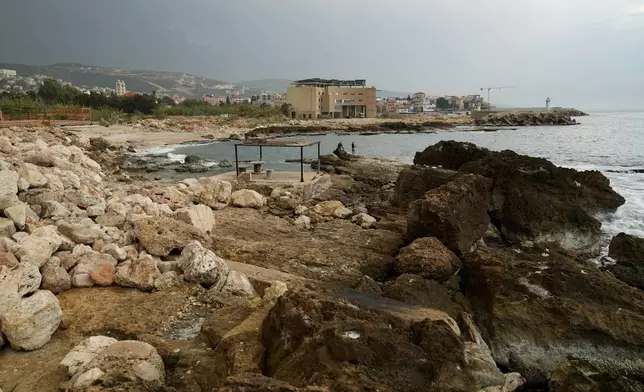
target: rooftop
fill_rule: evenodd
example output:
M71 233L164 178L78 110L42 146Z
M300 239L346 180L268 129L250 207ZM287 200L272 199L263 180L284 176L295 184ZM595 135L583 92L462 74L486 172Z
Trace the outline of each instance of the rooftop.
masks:
M329 86L346 87L355 86L366 87L366 80L362 79L352 80L326 79L314 78L309 79L305 79L296 81L294 83L295 86Z
M314 145L320 142L319 141L299 140L273 140L257 139L253 140L247 140L242 143L236 144L239 146L261 146L284 147L306 147Z

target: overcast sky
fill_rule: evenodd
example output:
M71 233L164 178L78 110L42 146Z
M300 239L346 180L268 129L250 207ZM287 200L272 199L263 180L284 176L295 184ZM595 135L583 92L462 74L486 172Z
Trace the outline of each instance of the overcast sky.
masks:
M518 86L514 89L492 92L492 103L540 106L549 94L555 106L573 106L587 109L644 108L644 0L325 0L5 0L0 11L0 61L33 64L67 62L185 72L231 81L267 78L363 78L380 89L459 95L478 93L482 86Z

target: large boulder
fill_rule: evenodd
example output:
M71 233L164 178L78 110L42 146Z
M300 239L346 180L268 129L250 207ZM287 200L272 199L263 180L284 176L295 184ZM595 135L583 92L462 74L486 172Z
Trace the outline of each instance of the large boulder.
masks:
M12 268L4 266L0 266L0 316L2 313L2 309L9 306L20 298L36 291L40 287L42 280L41 273L36 265L29 263L22 263Z
M617 262L608 268L617 278L634 287L644 290L644 239L622 233L612 238L609 248L609 256Z
M336 215L336 211L339 213L343 212L346 208L342 202L335 200L331 200L329 201L323 201L315 205L312 209L313 212L319 215L326 217L332 217Z
M199 242L195 241L186 246L182 252L179 261L179 267L184 273L184 280L210 287L213 286L220 290L225 284L229 271L228 266L224 260L215 255L215 253L203 247Z
M460 269L461 265L460 259L437 239L432 237L418 238L408 246L401 249L397 257L394 265L397 272L401 274L416 274L428 279L433 279L439 281L446 281Z
M84 340L78 345L73 348L63 359L60 364L60 367L65 370L70 377L73 376L86 365L90 362L101 352L110 345L117 342L117 340L113 338L105 336L93 336Z
M86 253L79 257L79 261L74 268L72 274L72 284L76 287L87 287L96 284L103 286L108 286L112 283L107 284L105 275L106 269L113 271L118 262L113 256L88 250ZM104 266L111 266L112 268L106 267ZM114 272L112 272L113 277Z
M487 157L491 152L485 148L481 148L472 143L451 141L441 141L434 145L427 147L423 152L416 152L413 163L417 165L440 166L444 169L453 170L459 170L461 166L466 163L478 160Z
M209 244L209 240L202 231L184 222L174 219L166 217L159 217L157 218L142 219L136 222L135 227L135 235L138 240L146 251L155 256L167 256L174 250L182 250L190 243L194 241L198 241L203 244Z
M424 237L436 237L450 249L458 254L467 253L475 242L482 237L488 228L490 221L488 214L490 199L491 180L477 175L464 175L447 184L426 193L422 198L411 203L409 207L408 216L407 238L411 241Z
M146 343L138 341L119 341L108 345L84 365L77 370L70 382L76 388L88 387L95 383L118 386L120 390L149 390L160 390L165 381L165 369L163 360L154 347Z
M18 248L15 254L20 260L22 262L34 264L41 268L64 241L62 239L57 233L54 226L51 230L41 227L25 238L18 243Z
M18 185L19 175L17 172L8 170L0 170L0 209L3 210L10 207L21 204L17 196L18 190Z
M29 351L38 349L44 346L49 340L60 324L62 317L62 312L57 297L49 291L43 290L39 290L29 297L22 298L19 302L5 310L0 314L1 330L11 344L12 348L16 350L25 350Z
M423 197L426 192L444 185L453 180L459 175L459 172L437 168L417 166L412 166L401 171L396 182L394 198L392 204L401 208L407 208L410 203Z
M117 270L115 278L115 282L121 286L126 287L133 287L143 291L151 291L154 287L154 281L160 276L160 272L157 267L155 261L151 256L147 255L133 261L128 260L120 265Z
M70 276L65 268L61 266L61 261L58 257L53 257L41 268L42 276L42 289L50 291L56 295L71 288L71 280Z
M199 180L200 185L195 192L195 202L204 204L216 210L224 208L230 203L232 192L232 186L230 182L218 180L211 178L203 178Z
M189 224L206 233L211 231L215 223L214 215L211 208L200 203L199 205L188 207L175 211L174 217L179 220Z
M472 306L483 336L490 345L491 352L498 364L513 371L518 371L532 382L545 382L556 368L571 358L581 358L614 373L644 376L644 336L640 333L644 328L644 294L598 269L593 263L560 251L536 246L522 251L508 248L497 249L481 247L463 259L463 286Z
M426 149L421 155L425 157L422 161L426 163L441 164L443 167L484 176L494 180L490 213L491 219L500 230L506 240L515 243L531 240L540 243L556 242L567 249L590 254L596 254L600 251L601 232L601 224L591 216L598 212L612 212L624 203L624 199L611 188L609 180L598 171L587 171L581 172L571 169L558 167L545 159L520 155L508 150L499 152L490 151L470 144L450 141L439 143Z
M231 198L231 202L233 206L244 208L259 208L263 207L266 203L266 198L257 192L253 190L249 189L242 189L232 193Z
M465 340L444 320L427 319L413 323L372 310L365 309L319 292L312 292L305 290L291 290L282 296L272 309L263 325L263 340L266 351L264 358L264 375L298 386L314 385L328 388L332 391L363 391L368 390L461 392L474 391L491 386L486 380L497 380L500 373L497 368L487 377L481 377L480 366L471 367L465 353Z

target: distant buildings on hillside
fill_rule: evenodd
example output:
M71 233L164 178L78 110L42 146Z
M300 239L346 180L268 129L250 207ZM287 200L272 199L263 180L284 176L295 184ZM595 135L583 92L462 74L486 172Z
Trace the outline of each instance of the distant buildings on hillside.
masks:
M17 72L14 70L4 69L0 69L0 79L3 79L14 78L17 76Z
M115 91L117 96L123 96L125 95L127 91L125 81L118 79L116 81L116 86Z
M459 97L457 96L434 96L428 95L423 92L416 92L413 96L403 97L393 97L382 99L378 101L378 112L383 113L414 114L430 114L439 111L476 111L481 110L483 103L483 98L479 95L471 95Z

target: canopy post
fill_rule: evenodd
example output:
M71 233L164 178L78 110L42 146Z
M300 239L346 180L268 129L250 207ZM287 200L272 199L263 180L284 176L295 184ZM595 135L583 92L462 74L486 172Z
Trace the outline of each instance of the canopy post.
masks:
M304 166L303 157L303 148L302 146L300 147L301 157L300 161L301 165L301 182L304 182L304 174L303 176L304 171L303 166Z
M239 168L238 151L238 146L239 145L235 144L235 156L236 174L237 178L239 175Z
M317 164L317 172L319 175L320 171L320 143L318 140L317 145L317 151L318 155Z

